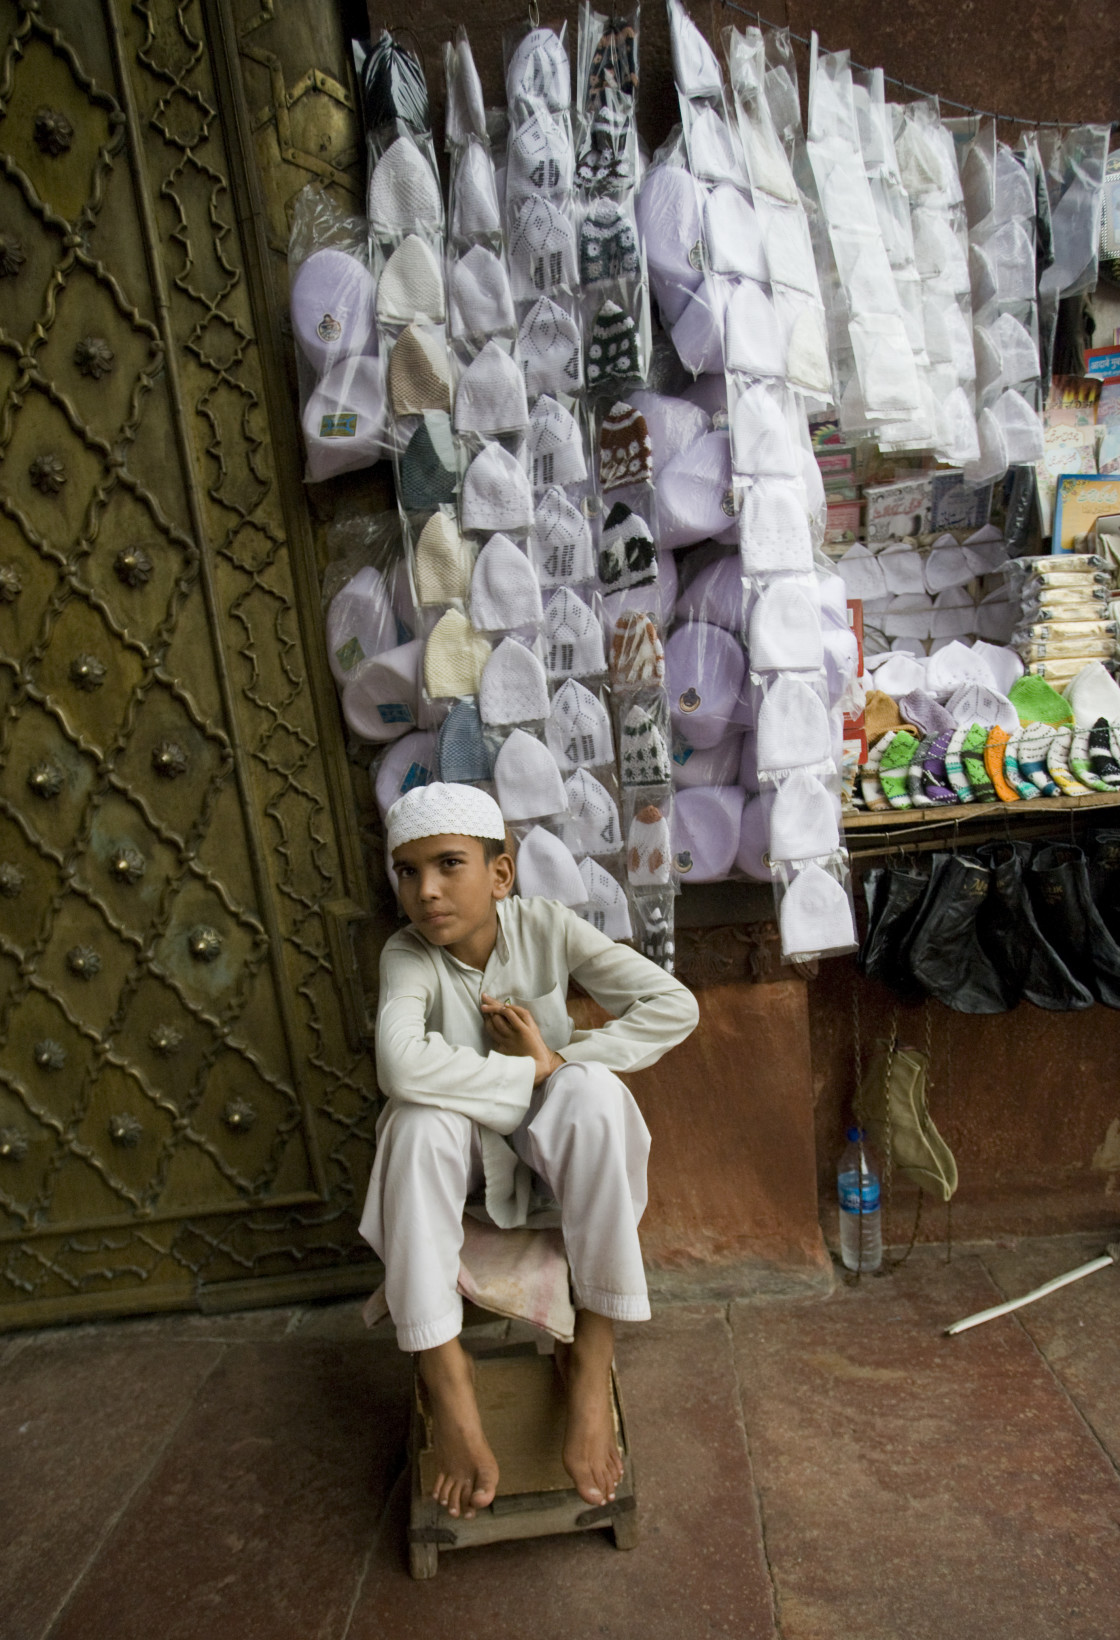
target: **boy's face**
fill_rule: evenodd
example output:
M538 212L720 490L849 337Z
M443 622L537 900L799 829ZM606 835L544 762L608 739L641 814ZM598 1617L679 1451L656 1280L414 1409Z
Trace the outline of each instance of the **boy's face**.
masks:
M493 923L495 902L508 896L513 884L514 863L509 853L502 853L487 863L481 839L443 834L399 845L393 856L401 902L409 919L431 943L441 947L459 946Z

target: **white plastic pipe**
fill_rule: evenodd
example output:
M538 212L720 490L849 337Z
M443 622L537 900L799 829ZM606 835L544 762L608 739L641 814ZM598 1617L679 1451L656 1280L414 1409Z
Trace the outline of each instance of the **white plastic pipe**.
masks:
M986 1322L1014 1311L1115 1262L1120 1263L1120 1242L1111 1246L1105 1254L1055 1278L1022 1296L974 1314L951 1325L945 1329L946 1336L953 1336Z

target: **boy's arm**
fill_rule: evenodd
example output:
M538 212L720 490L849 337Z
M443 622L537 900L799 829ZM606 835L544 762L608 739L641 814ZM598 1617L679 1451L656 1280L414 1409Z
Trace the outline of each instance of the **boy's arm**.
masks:
M569 974L597 1002L615 1017L597 1028L574 1031L570 1042L557 1051L567 1061L594 1060L617 1072L639 1070L654 1064L670 1049L685 1039L699 1022L697 1001L681 982L629 947L615 943L572 912L568 912L567 946Z
M534 1061L493 1051L484 1055L470 1047L450 1045L440 1033L429 1030L426 1022L433 1000L431 963L423 954L398 947L382 953L380 998L376 1034L376 1062L379 1087L389 1098L456 1111L504 1135L514 1131L532 1100Z

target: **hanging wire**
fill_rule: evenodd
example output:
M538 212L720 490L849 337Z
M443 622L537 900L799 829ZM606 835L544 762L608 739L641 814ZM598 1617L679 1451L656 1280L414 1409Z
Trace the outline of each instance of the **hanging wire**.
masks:
M915 97L923 99L937 99L939 103L961 110L978 120L989 119L1031 129L1074 129L1082 124L1103 122L1041 120L1009 115L977 108L974 104L962 102L942 94L925 90L883 71L884 82L898 87ZM738 4L736 0L718 0L724 8L753 19L758 26L787 32L791 40L806 47L812 46L810 38L792 31L787 26L763 17L758 11ZM873 72L869 68L853 59L850 67L863 72Z

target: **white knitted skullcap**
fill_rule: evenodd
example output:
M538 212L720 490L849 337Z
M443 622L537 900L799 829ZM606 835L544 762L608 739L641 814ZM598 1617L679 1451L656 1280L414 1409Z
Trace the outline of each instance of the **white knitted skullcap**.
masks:
M454 424L456 431L492 434L523 430L529 421L525 387L521 372L512 356L496 340L490 339L463 373L456 392Z
M723 118L714 108L706 107L692 120L688 138L690 165L695 175L706 180L735 182L742 180L742 165L737 157L729 129Z
M441 268L431 247L417 235L409 234L397 247L387 261L378 281L376 304L378 318L383 322L407 324L425 317L438 324L445 319L444 285Z
M789 578L772 583L754 605L749 625L749 653L751 669L755 671L775 670L814 671L821 667L824 657L819 603L808 587Z
M566 799L560 772L548 748L524 729L514 728L497 753L494 764L494 773L499 804L507 820L516 821L560 814L566 810Z
M580 509L571 502L559 487L553 486L538 500L529 539L529 549L541 587L590 582L595 574L590 526Z
M710 264L714 271L764 281L769 280L769 270L760 224L752 206L740 190L729 183L720 183L708 198L705 209L705 235Z
M486 139L486 124L483 91L470 46L465 37L445 47L445 74L447 85L447 100L445 120L448 145L452 147L462 144L470 138Z
M616 878L595 860L588 858L580 862L579 871L587 892L587 907L581 915L608 938L615 940L626 940L632 937L632 926L625 892Z
M505 631L539 623L543 614L540 589L530 560L509 538L496 533L482 550L476 562L471 584L471 616L474 627L480 631Z
M464 528L491 531L528 529L533 519L532 497L528 476L516 456L499 444L487 444L472 462L465 475L462 488L462 521Z
M778 788L770 818L770 852L772 859L786 861L806 860L826 856L839 849L839 800L814 776L805 769L797 769Z
M581 767L565 783L565 794L569 815L569 832L576 853L591 855L613 854L623 846L617 805L607 788L586 769Z
M452 835L486 839L504 840L506 833L505 821L494 798L475 787L456 783L433 782L414 787L393 804L386 817L387 844L390 854L405 843L432 836Z
M818 865L810 864L799 872L783 897L779 914L783 955L789 956L813 954L850 947L856 943L851 907L843 886Z
M587 476L587 467L580 428L572 414L553 397L543 394L534 404L529 420L528 445L534 489L579 482Z
M369 217L376 232L406 233L418 226L438 228L442 220L442 205L438 182L425 155L410 137L401 136L383 153L373 170L369 191Z
M544 626L547 670L551 676L579 676L604 672L606 668L602 632L593 612L569 587L561 587L553 595L545 611Z
M533 195L525 198L518 209L510 232L509 249L511 264L519 269L527 282L541 292L564 287L571 289L578 284L574 229L568 216L549 200Z
M571 80L569 60L562 41L552 29L535 28L528 31L511 55L506 73L507 100L512 108L519 102L541 99L551 111L557 112L568 107L571 99Z
M792 675L781 673L766 694L759 709L756 736L757 765L761 774L775 775L794 768L826 763L831 754L832 738L826 707L811 686Z
M545 728L545 738L560 768L566 771L577 767L601 765L613 762L614 751L609 716L600 698L573 678L569 678L555 694Z
M761 286L748 280L740 284L734 292L727 306L725 353L728 368L763 377L781 377L785 374L786 350L773 303Z
M471 140L463 151L454 176L451 225L453 238L465 240L478 236L498 235L501 227L493 162L487 149L478 140Z
M544 392L573 394L583 386L582 352L579 328L567 311L547 296L541 296L528 311L519 328L518 347L525 372L529 394Z
M510 329L515 322L514 305L507 272L501 260L493 251L482 245L475 245L460 259L450 265L448 280L451 331L456 336L488 335L496 331Z
M508 146L507 171L507 197L528 192L562 194L570 191L573 174L573 156L570 136L565 122L538 105L536 112L512 133Z
M672 851L669 824L660 808L652 803L637 810L631 822L627 835L627 874L631 884L642 886L666 884L670 881L672 868Z
M587 899L587 890L574 859L564 843L556 836L537 825L530 830L520 844L517 859L517 880L520 894L525 897L536 896L554 900L571 907L583 906Z
M722 74L714 52L679 0L670 0L669 11L671 55L675 82L678 92L687 97L719 96L722 90Z
M493 652L483 672L479 693L480 714L483 722L497 726L544 720L550 712L546 676L541 663L533 651L513 638L506 638Z

